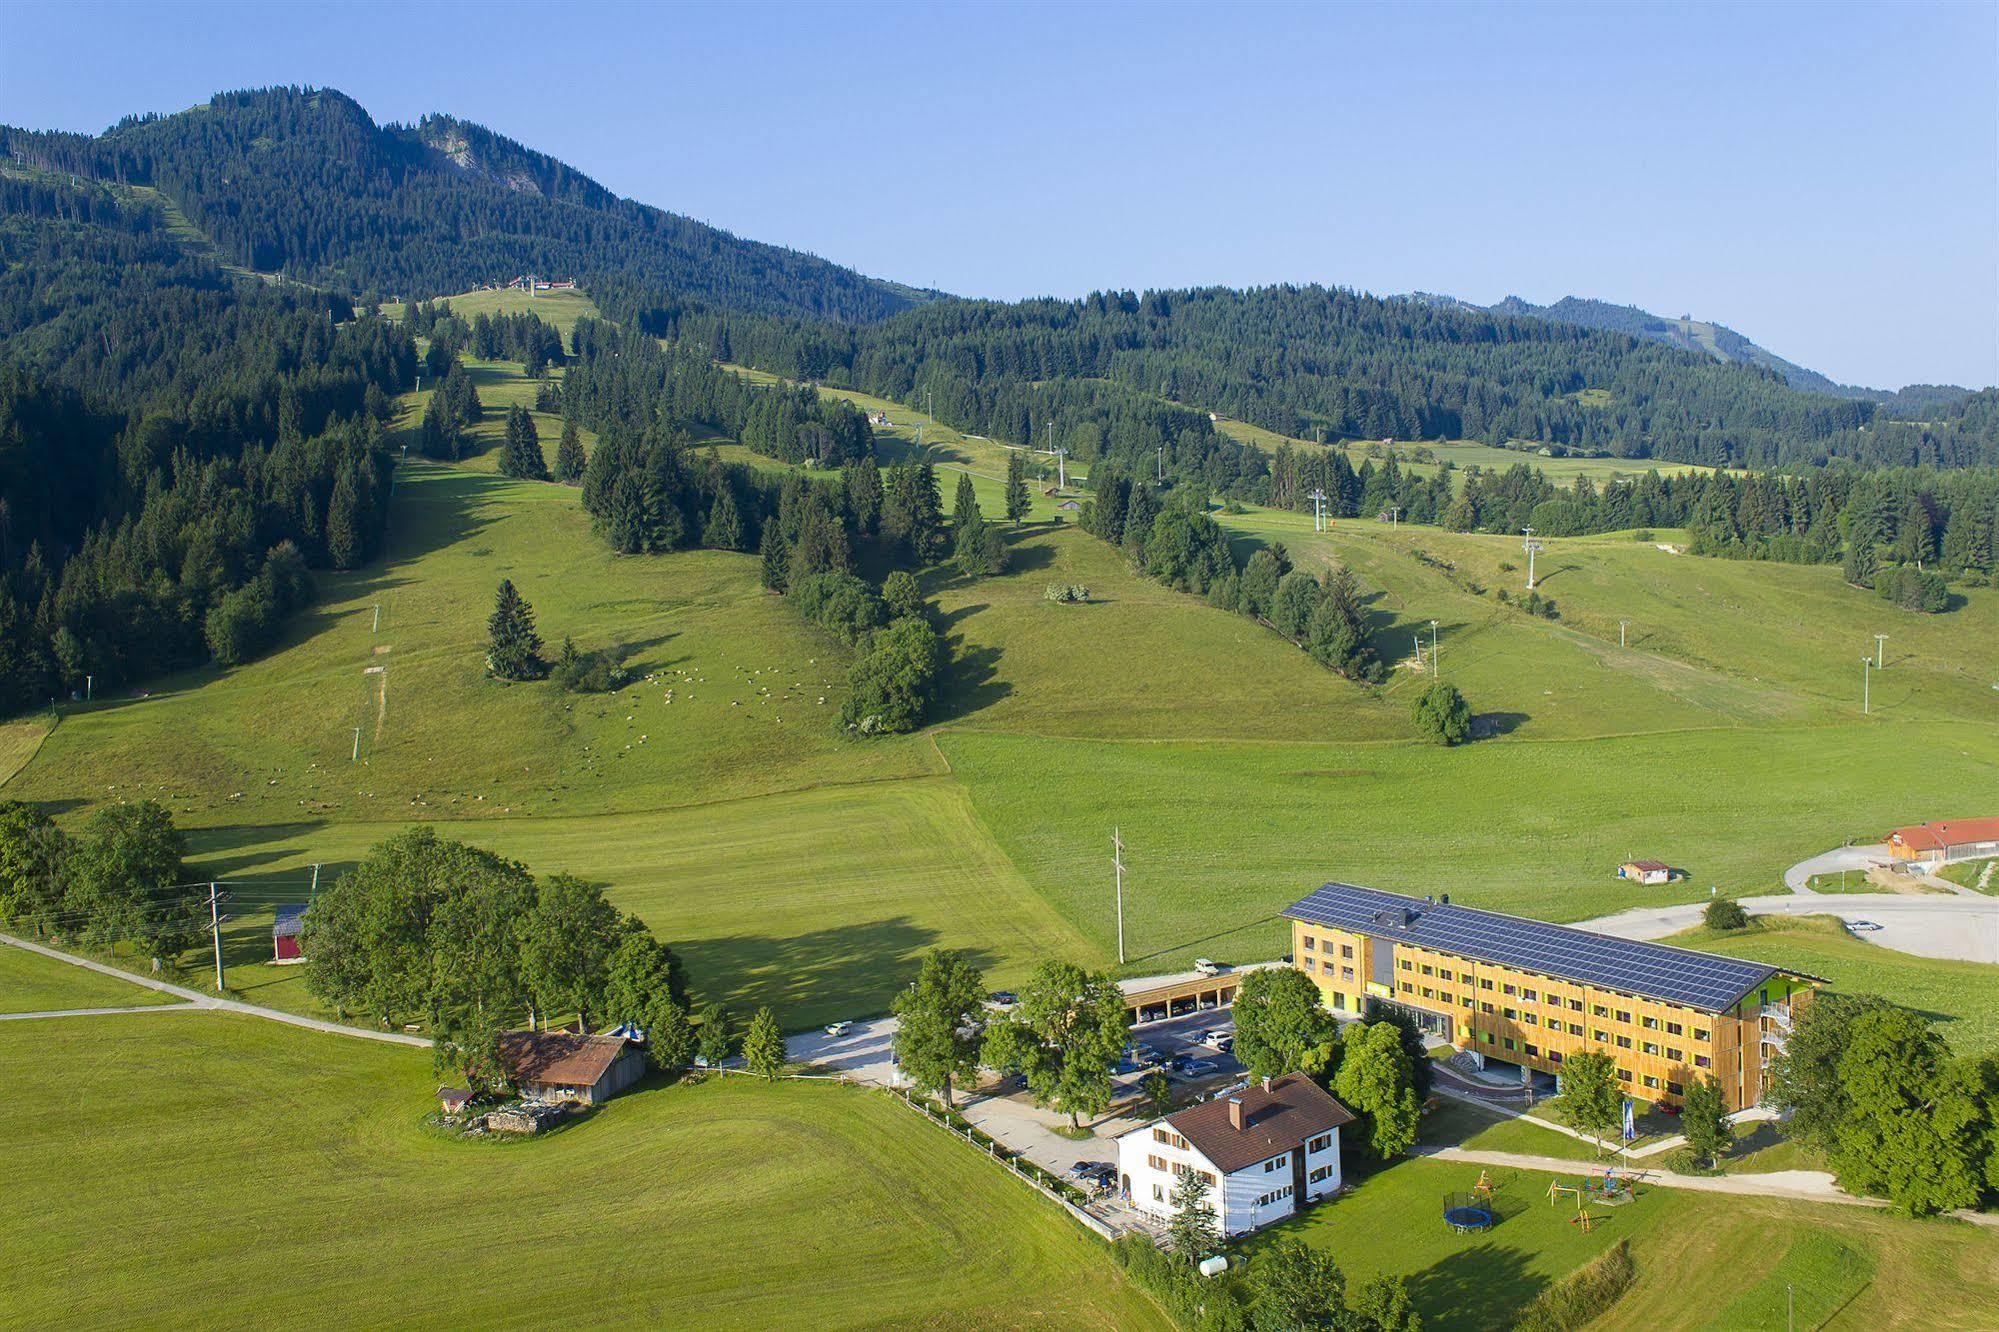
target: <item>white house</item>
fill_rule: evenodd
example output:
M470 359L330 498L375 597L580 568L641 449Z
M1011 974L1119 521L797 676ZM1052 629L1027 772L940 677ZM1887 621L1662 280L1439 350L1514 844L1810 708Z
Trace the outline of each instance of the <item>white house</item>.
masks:
M1328 1195L1340 1189L1339 1128L1354 1116L1308 1077L1292 1074L1190 1107L1127 1133L1118 1138L1119 1180L1122 1193L1136 1209L1164 1218L1173 1215L1172 1192L1179 1176L1192 1171L1210 1185L1210 1199L1223 1235L1237 1236L1293 1214L1300 1202Z

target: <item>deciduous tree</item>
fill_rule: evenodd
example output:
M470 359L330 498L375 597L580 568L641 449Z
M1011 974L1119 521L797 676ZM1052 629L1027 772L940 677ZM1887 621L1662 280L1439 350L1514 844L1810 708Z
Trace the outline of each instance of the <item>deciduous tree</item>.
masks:
M1244 1064L1251 1078L1274 1078L1293 1071L1321 1077L1330 1065L1339 1040L1336 1020L1324 1006L1317 985L1303 973L1288 967L1255 969L1242 976L1232 1010L1234 1018L1234 1056Z
M925 954L913 985L897 994L892 1005L898 1023L893 1043L900 1068L921 1091L941 1093L947 1107L953 1104L953 1084L976 1073L981 1045L984 989L982 975L963 952L939 949Z
M1110 974L1088 972L1070 962L1043 962L1023 990L1011 1015L989 1027L982 1062L995 1069L1022 1074L1036 1103L1068 1115L1072 1126L1080 1128L1080 1117L1107 1109L1112 1095L1112 1071L1126 1043L1129 1021L1122 993Z

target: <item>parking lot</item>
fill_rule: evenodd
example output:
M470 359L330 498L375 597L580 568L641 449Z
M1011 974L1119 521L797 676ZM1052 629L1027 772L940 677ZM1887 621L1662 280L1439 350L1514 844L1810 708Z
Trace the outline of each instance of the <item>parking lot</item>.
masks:
M1200 1041L1203 1033L1217 1028L1233 1035L1232 1012L1225 1008L1140 1024L1130 1029L1133 1044L1151 1045L1167 1059L1169 1075L1177 1082L1187 1081L1172 1074L1171 1063L1185 1055L1216 1064L1215 1072L1192 1080L1196 1085L1203 1086L1237 1080L1242 1076L1243 1067L1232 1053L1221 1051ZM1142 1076L1143 1071L1120 1068L1120 1080Z

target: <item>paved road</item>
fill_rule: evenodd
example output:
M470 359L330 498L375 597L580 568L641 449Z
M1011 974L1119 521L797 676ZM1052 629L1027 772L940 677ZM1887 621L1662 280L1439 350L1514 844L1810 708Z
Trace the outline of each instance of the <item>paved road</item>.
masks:
M124 970L0 933L0 944L11 946L184 999L188 1006L214 1011L240 1013L306 1029L382 1042L422 1048L430 1048L430 1039L405 1033L365 1029L231 1000ZM183 1006L167 1005L168 1010Z
M1873 1208L1888 1208L1887 1200L1851 1195L1839 1190L1829 1172L1798 1170L1715 1176L1695 1176L1647 1168L1635 1171L1642 1183L1661 1187L1744 1196L1772 1197ZM1601 1174L1601 1165L1552 1157L1449 1147L1415 1153L1434 1159L1475 1165L1508 1167L1558 1175ZM1999 1213L1960 1211L1951 1214L1981 1226L1999 1228Z
M1785 885L1792 893L1811 893L1808 883L1812 875L1853 871L1864 875L1867 870L1877 864L1888 862L1893 858L1886 843L1838 848L1804 860L1786 870L1783 877Z
M1849 923L1866 920L1882 926L1878 931L1857 931L1856 936L1878 945L1918 956L1999 964L1999 897L1980 895L1973 897L1876 893L1850 894L1795 893L1739 899L1751 914L1833 915ZM1637 908L1582 923L1582 927L1633 939L1658 939L1699 925L1705 901L1660 908Z

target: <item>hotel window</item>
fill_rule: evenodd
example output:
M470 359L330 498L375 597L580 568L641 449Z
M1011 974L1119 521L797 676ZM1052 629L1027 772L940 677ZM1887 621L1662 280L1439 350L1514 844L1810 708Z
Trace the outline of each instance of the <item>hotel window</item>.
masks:
M1596 1005L1591 1008L1592 1015L1599 1017L1604 1017L1608 1016L1608 1009L1602 1005Z
M1616 1014L1617 1021L1624 1024L1629 1024L1631 1021L1631 1012L1624 1010L1619 1010Z
M1331 1145L1332 1137L1329 1133L1320 1135L1310 1140L1307 1145L1307 1151L1313 1153L1322 1151Z
M1655 1089L1659 1088L1659 1081L1655 1076L1648 1075L1643 1078L1643 1084L1646 1088Z
M1157 1203L1162 1203L1166 1201L1166 1194L1163 1186L1155 1182L1152 1187L1153 1200Z
M1537 1046L1531 1042L1524 1045L1524 1052L1531 1057L1538 1057L1540 1052Z
M1503 986L1503 993L1508 996L1512 996L1516 994L1516 987L1510 983Z
M1161 1173L1169 1173L1170 1169L1169 1163L1163 1158L1156 1155L1148 1155L1147 1160L1148 1167Z
M1676 1047L1667 1047L1665 1051L1666 1057L1675 1062L1679 1062L1684 1058L1683 1051Z
M1288 1155L1280 1155L1264 1161L1263 1168L1265 1173L1270 1173L1286 1165L1288 1161Z
M1432 987L1423 987L1420 992L1425 999L1435 999L1435 993Z
M1307 935L1303 937L1303 946L1305 951L1316 951L1316 940L1313 936Z
M1696 1029L1693 1033L1693 1039L1697 1042L1707 1042L1710 1038L1710 1032L1705 1030Z
M1317 972L1317 964L1316 959L1308 957L1303 960L1303 968L1307 973Z
M1711 1061L1709 1057L1705 1055L1695 1055L1694 1064L1700 1068L1707 1068L1711 1067Z
M1412 983L1405 981L1400 984L1401 991L1405 993L1414 993L1414 987Z
M1400 969L1407 971L1413 971L1413 964L1408 960L1405 959L1400 961Z
M1642 1047L1643 1051L1646 1055L1657 1057L1660 1053L1660 1048L1656 1043L1650 1042L1645 1042Z
M1216 1185L1218 1181L1216 1176L1212 1173L1207 1171L1193 1171L1206 1185L1212 1188Z
M1633 1076L1629 1070L1620 1068L1618 1071L1618 1076L1621 1081L1630 1082Z
M1531 1002L1539 1002L1538 992L1534 989L1530 988L1523 988L1521 991L1521 999Z
M1518 1016L1517 1010L1508 1006L1502 1010L1502 1016L1509 1020L1516 1020Z
M1684 1089L1682 1084L1669 1080L1666 1084L1666 1089L1670 1094L1679 1095L1683 1093Z
M1582 1000L1577 998L1570 998L1567 1002L1570 1010L1576 1012L1580 1012L1584 1011L1585 1006Z
M1539 1025L1539 1020L1536 1015L1530 1012L1523 1014L1520 1020L1526 1025Z
M1607 1033L1599 1029L1591 1031L1591 1039L1599 1043L1605 1043L1608 1039Z
M1502 1040L1502 1044L1505 1049L1510 1050L1516 1049L1515 1042L1512 1038L1508 1037Z
M1479 984L1482 989L1489 990L1494 989L1494 982L1488 978L1479 980Z
M1564 1056L1563 1051L1551 1049L1548 1053L1548 1058L1551 1062L1559 1064L1563 1062Z
M1153 1132L1154 1141L1185 1151L1188 1147L1187 1140L1179 1134L1165 1129L1155 1128Z
M1650 1016L1645 1016L1642 1021L1642 1025L1648 1029L1657 1030L1660 1026L1658 1019Z
M1340 970L1341 972L1341 979L1351 981L1355 978L1355 970L1351 967L1342 966Z
M1470 985L1474 983L1476 977L1471 973L1459 973L1459 979L1463 984Z
M1616 1037L1616 1045L1620 1048L1628 1049L1632 1047L1633 1043L1632 1039L1627 1036L1620 1035Z
M1476 1001L1469 993L1461 997L1460 1001L1462 1005L1469 1010L1476 1009Z
M1423 976L1429 977L1435 975L1435 970L1430 964L1423 964L1420 969Z
M1670 1022L1666 1024L1666 1030L1669 1035L1679 1036L1684 1034L1684 1029L1681 1023Z
M1352 959L1354 956L1353 946L1349 945L1342 945L1340 949L1340 956L1344 959Z
M1584 1030L1581 1024L1569 1023L1567 1029L1569 1034L1578 1037L1582 1036Z
M1319 1183L1333 1175L1333 1166L1327 1165L1315 1169L1309 1176L1309 1183Z

